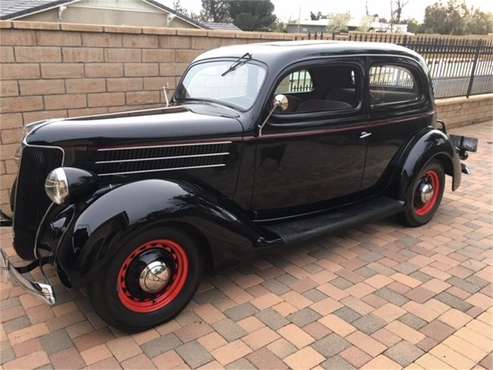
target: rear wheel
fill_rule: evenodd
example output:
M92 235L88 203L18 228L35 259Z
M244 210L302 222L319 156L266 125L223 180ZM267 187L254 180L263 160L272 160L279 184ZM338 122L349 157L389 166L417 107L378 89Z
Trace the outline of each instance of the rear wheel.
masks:
M169 320L178 314L192 298L196 290L203 272L203 259L194 239L179 231L168 228L161 228L147 231L136 236L128 243L120 248L117 254L108 264L101 275L100 280L91 284L88 288L89 296L96 310L105 321L114 326L127 331L140 331Z
M430 221L433 217L440 204L444 192L445 178L443 167L438 161L433 161L422 169L409 188L406 201L406 208L403 217L405 225L414 227L423 225Z

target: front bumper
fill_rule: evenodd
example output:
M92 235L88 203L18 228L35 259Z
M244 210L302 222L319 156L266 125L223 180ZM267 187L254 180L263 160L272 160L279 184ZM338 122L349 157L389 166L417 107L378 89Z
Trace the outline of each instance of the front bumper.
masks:
M53 287L49 284L38 282L32 281L26 278L23 273L21 273L17 267L16 267L10 262L3 249L0 249L0 271L2 275L6 274L18 283L30 293L38 297L48 304L52 305L56 303L55 295Z
M11 227L12 225L12 218L5 213L0 209L0 227Z

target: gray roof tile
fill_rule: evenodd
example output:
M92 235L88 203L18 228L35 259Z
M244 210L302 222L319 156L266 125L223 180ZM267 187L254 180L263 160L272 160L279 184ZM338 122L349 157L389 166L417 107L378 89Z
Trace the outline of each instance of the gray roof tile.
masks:
M0 19L11 19L16 17L45 9L73 1L74 0L7 0L0 0Z

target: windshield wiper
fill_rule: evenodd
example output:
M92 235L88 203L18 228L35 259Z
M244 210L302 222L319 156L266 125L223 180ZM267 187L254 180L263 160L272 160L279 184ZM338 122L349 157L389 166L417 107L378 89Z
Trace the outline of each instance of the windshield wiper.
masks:
M252 58L251 54L248 52L247 52L236 60L226 71L221 74L222 77L233 71L239 66L245 64L248 60Z

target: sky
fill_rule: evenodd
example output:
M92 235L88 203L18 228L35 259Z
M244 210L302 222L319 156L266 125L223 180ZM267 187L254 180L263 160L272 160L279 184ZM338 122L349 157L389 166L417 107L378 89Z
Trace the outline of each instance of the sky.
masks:
M289 20L297 20L300 14L302 19L309 19L310 11L316 12L320 11L324 14L350 12L353 18L358 19L365 15L365 0L271 0L275 7L274 12L278 18L285 22ZM436 0L409 0L403 12L403 18L414 18L422 22L426 6L433 4ZM368 0L368 5L370 14L377 14L381 17L389 18L390 14L389 0ZM484 11L493 12L493 0L466 0L467 5L482 9ZM201 8L201 0L181 0L182 6L198 14ZM160 0L165 4L172 7L173 0Z

